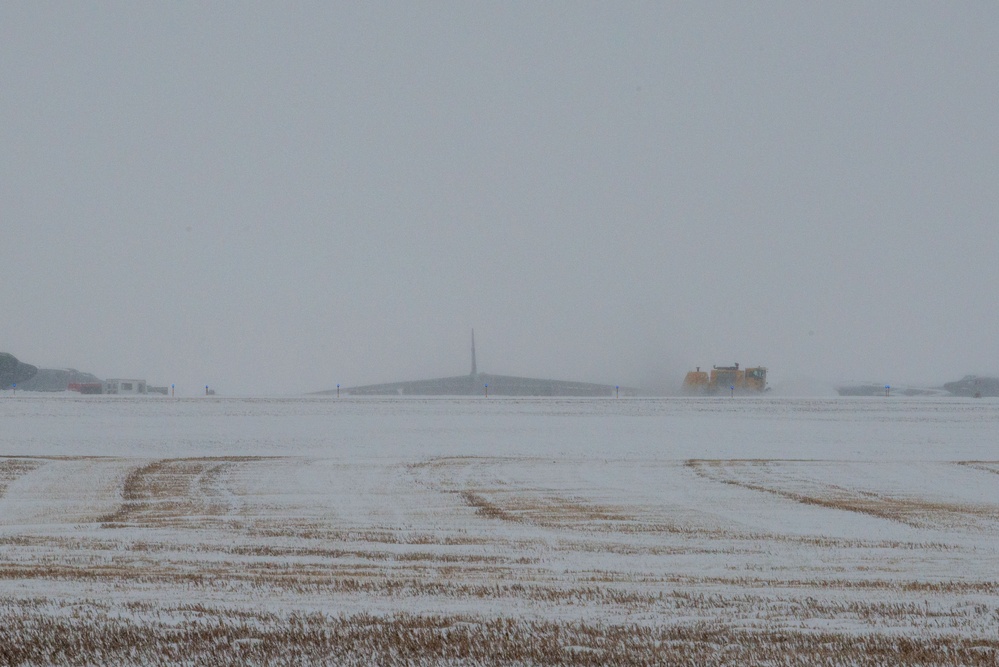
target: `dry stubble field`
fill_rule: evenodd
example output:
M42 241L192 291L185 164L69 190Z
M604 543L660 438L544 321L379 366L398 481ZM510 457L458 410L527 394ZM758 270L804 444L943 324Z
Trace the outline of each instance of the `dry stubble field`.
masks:
M997 407L912 401L903 412L866 402L814 404L687 402L359 401L346 405L323 401L91 401L50 398L5 405L0 467L0 665L98 664L412 664L999 665L999 462L986 458ZM851 447L865 430L884 442L861 458ZM719 445L719 433L747 433ZM950 433L954 446L939 450Z

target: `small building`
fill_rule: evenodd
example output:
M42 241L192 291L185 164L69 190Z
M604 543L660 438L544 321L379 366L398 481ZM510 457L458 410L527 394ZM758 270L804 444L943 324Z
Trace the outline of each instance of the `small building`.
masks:
M131 379L107 379L104 383L104 394L117 395L135 395L147 393L147 386L145 380Z

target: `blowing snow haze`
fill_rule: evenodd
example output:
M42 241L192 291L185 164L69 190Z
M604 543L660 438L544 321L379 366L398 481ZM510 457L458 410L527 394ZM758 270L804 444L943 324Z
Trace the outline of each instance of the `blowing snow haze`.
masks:
M688 368L735 363L769 366L773 384L800 378L940 383L971 373L996 372L999 182L999 6L993 3L489 3L235 4L10 2L0 5L0 309L0 350L42 368L72 367L104 377L142 377L193 394L208 383L226 393L288 393L467 373L468 332L475 327L482 371L646 387L677 387Z

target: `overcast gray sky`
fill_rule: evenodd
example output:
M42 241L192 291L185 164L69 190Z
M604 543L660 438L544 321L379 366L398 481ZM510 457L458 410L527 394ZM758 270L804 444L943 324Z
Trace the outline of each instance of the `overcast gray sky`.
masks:
M226 393L294 393L347 385L467 373L469 330L475 327L480 371L626 384L676 386L687 367L732 363L769 365L773 384L798 378L932 383L999 369L999 224L999 4L988 2L668 3L500 2L410 3L29 3L0 3L0 349L41 367L73 367L105 377L139 377L194 393L208 383Z

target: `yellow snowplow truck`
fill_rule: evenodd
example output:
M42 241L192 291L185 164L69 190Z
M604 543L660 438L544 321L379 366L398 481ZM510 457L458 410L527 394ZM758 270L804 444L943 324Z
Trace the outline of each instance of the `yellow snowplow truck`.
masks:
M714 366L710 372L702 371L698 366L695 371L691 371L686 374L683 384L684 393L697 394L712 394L720 392L729 392L752 393L763 392L767 390L766 374L768 370L764 367L743 368L737 363L733 366Z

